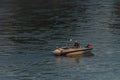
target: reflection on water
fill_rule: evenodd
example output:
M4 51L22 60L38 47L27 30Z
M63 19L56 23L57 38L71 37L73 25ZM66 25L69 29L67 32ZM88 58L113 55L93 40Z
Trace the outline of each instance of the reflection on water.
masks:
M23 0L1 0L0 3L0 79L3 80L57 80L86 80L100 80L98 79L107 80L119 80L120 71L119 68L120 66L119 61L120 49L119 51L120 41L120 24L119 20L120 16L119 5L119 0L62 0ZM87 57L80 56L74 57L76 56L70 57L60 57L52 56L51 51L58 47L64 46L70 38L72 38L79 41L81 46L84 46L89 43L93 45L94 48L92 52L95 56Z
M62 63L63 64L76 63L77 62L78 64L80 60L80 56L78 57L70 57L66 59L66 57L57 57L56 60L57 65L58 64Z
M93 53L89 52L84 54L80 54L80 55L71 55L71 56L67 56L67 57L64 56L55 56L58 57L56 58L56 63L64 63L64 64L68 64L68 63L79 63L81 58L89 58L89 57L93 57L94 55ZM66 59L66 58L68 58ZM65 62L65 63L64 62Z

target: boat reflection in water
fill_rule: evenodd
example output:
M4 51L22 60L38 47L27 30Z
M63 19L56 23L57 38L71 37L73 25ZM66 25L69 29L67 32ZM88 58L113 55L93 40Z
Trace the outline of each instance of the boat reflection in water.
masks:
M56 56L56 63L61 63L61 64L65 63L66 64L79 63L81 59L81 58L85 57L90 58L88 57L93 57L95 55L91 52L85 52L87 53L77 54L69 55L65 55L65 57L63 56ZM66 57L67 57L67 58L66 59Z

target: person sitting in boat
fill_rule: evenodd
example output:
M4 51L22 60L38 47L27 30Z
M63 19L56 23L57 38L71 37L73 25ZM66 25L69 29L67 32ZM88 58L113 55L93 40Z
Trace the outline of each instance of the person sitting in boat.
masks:
M88 48L93 48L92 45L89 44L85 47Z
M79 44L76 40L73 46L73 48L79 48Z

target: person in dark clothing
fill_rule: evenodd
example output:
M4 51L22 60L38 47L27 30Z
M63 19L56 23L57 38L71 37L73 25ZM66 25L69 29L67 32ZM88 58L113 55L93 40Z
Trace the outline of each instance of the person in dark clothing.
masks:
M74 44L74 48L78 48L79 47L79 43L76 41Z

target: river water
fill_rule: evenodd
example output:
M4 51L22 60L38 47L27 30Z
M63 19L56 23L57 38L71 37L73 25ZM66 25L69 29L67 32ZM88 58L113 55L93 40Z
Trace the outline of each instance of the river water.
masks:
M0 0L0 80L120 80L120 57L120 4L120 0ZM55 57L51 51L58 47L65 45L70 38L76 40L83 46L87 45L88 43L92 44L94 48L92 52L95 56L87 57Z

